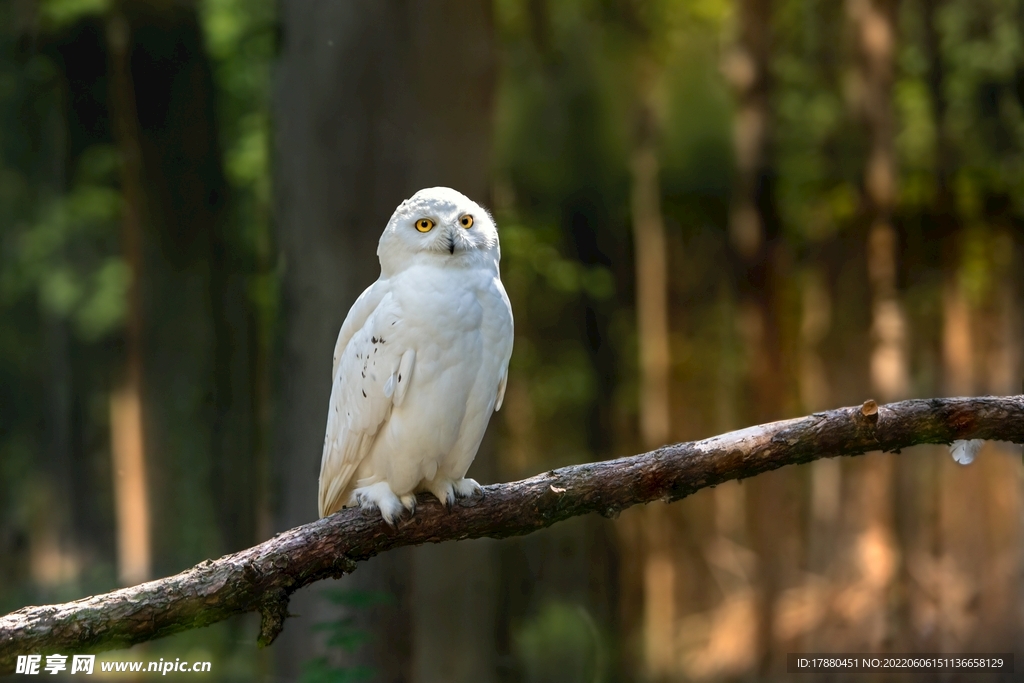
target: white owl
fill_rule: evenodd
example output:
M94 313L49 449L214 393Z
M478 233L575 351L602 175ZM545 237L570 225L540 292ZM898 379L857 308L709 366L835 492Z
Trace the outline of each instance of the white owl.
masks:
M482 207L455 190L439 187L421 190L397 208L383 232L377 250L382 274L353 304L341 328L334 353L333 381L319 483L319 513L322 518L346 506L377 507L390 525L403 509L414 511L417 491L429 491L445 504L480 490L478 482L464 477L476 455L491 414L501 407L513 343L513 320L510 303L499 276L499 239L493 219Z

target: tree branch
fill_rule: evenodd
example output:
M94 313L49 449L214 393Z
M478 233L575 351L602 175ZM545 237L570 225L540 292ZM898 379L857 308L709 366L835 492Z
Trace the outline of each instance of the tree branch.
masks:
M839 409L737 431L699 441L672 445L644 454L604 462L563 467L521 481L486 486L482 496L459 502L451 513L427 496L421 496L416 514L393 529L382 523L379 514L352 509L290 530L252 548L201 564L174 576L65 604L24 608L0 618L0 674L12 672L18 654L69 653L115 649L220 621L236 614L259 610L263 618L258 644L269 645L283 629L290 594L315 581L352 572L358 562L400 546L483 537L500 538L527 534L571 517L594 512L613 518L623 509L641 503L678 500L701 489L785 466L840 455L855 455L877 450L896 452L919 443L948 443L960 439L985 439L1024 443L1024 395L1020 396L913 400L879 406L870 400L862 406Z

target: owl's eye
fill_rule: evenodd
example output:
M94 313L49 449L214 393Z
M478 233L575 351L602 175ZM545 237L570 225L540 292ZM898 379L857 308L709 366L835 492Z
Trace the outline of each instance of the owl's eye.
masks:
M459 220L460 225L464 228L467 229L471 228L474 223L473 215L465 214Z
M416 229L422 233L428 232L435 226L435 222L428 218L422 218L417 220L415 224Z

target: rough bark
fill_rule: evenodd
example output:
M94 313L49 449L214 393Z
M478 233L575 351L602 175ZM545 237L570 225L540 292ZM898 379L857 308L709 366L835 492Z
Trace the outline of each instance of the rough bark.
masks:
M699 441L672 445L631 457L555 469L521 481L484 487L482 496L462 501L452 512L423 495L415 515L391 529L374 513L351 509L287 531L255 547L200 564L175 576L64 604L24 608L0 618L0 674L12 672L18 654L110 650L205 625L242 613L258 610L263 615L259 644L270 645L283 628L290 594L304 585L355 571L356 563L398 547L482 537L500 538L530 533L566 519L592 512L615 518L622 509L641 503L678 500L701 489L794 464L841 455L856 455L878 450L892 452L923 443L948 443L957 439L985 439L1024 443L1024 394L1019 396L912 400L881 406L869 400L865 404L752 427Z

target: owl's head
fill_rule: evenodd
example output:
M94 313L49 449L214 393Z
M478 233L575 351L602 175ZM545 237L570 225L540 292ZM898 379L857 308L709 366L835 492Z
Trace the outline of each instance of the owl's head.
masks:
M485 209L459 192L445 187L435 187L421 190L398 206L388 223L380 239L377 252L385 276L400 271L414 262L431 261L448 266L494 264L495 269L500 258L498 234L493 219Z

